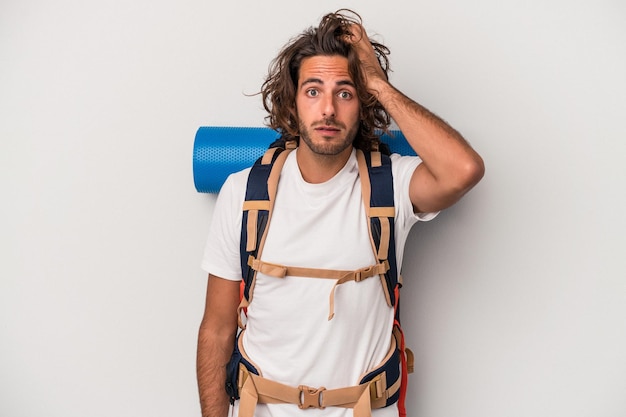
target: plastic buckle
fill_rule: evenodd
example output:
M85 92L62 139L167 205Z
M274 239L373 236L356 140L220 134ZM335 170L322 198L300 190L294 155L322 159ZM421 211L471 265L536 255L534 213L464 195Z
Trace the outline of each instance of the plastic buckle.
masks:
M322 409L326 408L322 405L323 397L323 393L326 389L325 387L313 388L306 386L301 385L297 388L300 390L300 404L298 404L300 409L315 408Z
M388 394L386 380L386 373L384 372L375 377L369 382L370 398L372 402L382 399L387 400L388 398Z
M360 282L370 276L371 276L371 272L374 268L370 266L359 270L355 271L355 276L354 281L356 282Z

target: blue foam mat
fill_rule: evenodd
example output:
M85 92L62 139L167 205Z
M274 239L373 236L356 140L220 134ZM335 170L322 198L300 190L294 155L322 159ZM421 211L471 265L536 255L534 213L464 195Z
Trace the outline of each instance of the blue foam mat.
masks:
M203 193L217 193L228 176L233 173L251 166L266 150L270 144L280 136L276 131L266 127L200 127L195 135L193 155L193 170L194 184L197 191ZM416 155L399 130L392 130L391 135L383 134L380 139L389 145L392 152L404 155Z

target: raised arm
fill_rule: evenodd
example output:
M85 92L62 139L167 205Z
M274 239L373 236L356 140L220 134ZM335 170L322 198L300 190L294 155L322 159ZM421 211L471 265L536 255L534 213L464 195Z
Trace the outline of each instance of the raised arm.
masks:
M347 39L356 47L366 77L369 92L374 95L397 124L411 146L423 161L413 174L410 184L410 198L416 212L433 212L447 208L456 202L475 185L479 182L484 174L484 164L482 159L471 147L460 134L440 118L393 87L388 81L380 66L364 29L358 25L352 25L353 35Z
M202 417L224 417L228 415L229 400L225 390L226 374L226 366L232 353L237 326L237 309L239 302L239 282L232 281L209 275L207 289L205 312L199 330L197 354L197 377L202 413Z

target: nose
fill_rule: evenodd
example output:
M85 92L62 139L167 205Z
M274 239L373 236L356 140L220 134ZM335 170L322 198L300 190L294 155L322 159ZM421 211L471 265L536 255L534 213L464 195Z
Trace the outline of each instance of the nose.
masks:
M333 95L327 95L322 102L322 115L325 117L335 117L336 115L334 97Z

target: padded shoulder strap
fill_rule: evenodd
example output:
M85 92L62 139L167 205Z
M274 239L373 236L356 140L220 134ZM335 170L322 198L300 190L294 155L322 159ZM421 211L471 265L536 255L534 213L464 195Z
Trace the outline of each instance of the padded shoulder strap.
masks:
M279 147L269 148L264 156L258 159L252 167L248 179L246 193L243 208L242 226L240 244L240 250L242 277L245 284L243 296L249 303L255 271L248 264L248 258L252 256L258 258L261 252L275 199L279 176L289 151Z
M387 260L389 264L389 270L385 273L386 295L390 305L396 307L397 297L395 288L399 285L395 245L395 213L393 179L390 157L379 152L363 152L359 150L357 151L364 204L369 220L370 233L374 250L379 261Z

